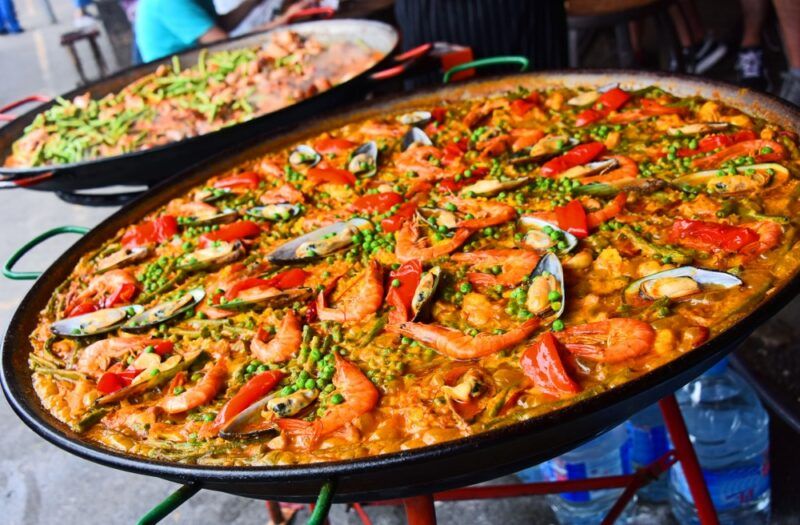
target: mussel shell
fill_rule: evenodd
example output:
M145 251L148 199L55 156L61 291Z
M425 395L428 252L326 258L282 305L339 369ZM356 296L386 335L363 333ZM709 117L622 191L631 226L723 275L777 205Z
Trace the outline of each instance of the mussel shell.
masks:
M402 138L401 145L403 152L415 144L419 144L425 146L432 146L433 144L431 140L424 131L416 127L413 127L406 132Z
M319 392L315 389L304 389L290 394L286 396L274 397L267 402L267 408L273 412L279 417L290 417L297 414L309 406L317 399Z
M141 247L123 248L97 261L97 271L100 273L119 268L132 263L141 261L149 256L151 249L147 246L139 246Z
M417 216L425 223L431 227L438 230L438 226L443 226L449 230L453 230L457 228L459 220L457 216L454 212L442 208L426 207L420 207L417 211Z
M230 422L220 429L219 436L227 440L262 436L265 434L277 433L274 423L265 421L263 425L252 425L253 422L260 418L260 414L270 400L277 397L277 393L273 392L256 401L234 417Z
M292 166L299 166L304 165L310 167L316 166L321 160L321 155L310 146L304 144L298 146L290 152L288 160Z
M412 316L412 320L422 320L428 313L433 302L440 279L441 270L439 266L434 266L420 277L419 283L412 297L411 306Z
M700 123L694 123L675 128L671 128L667 129L667 134L671 136L678 136L695 135L726 130L732 125L727 122L702 122Z
M553 320L560 317L564 312L566 300L565 293L565 284L562 266L558 257L552 253L546 253L540 260L536 267L531 274L531 287L536 279L548 274L553 276L556 281L559 293L561 294L560 306L558 310L553 312L546 317Z
M530 181L530 177L521 177L504 181L496 179L483 179L461 189L461 194L470 192L479 195L490 196L505 191L513 190L526 184Z
M404 125L415 126L425 126L431 120L432 116L431 112L427 111L413 111L395 117L398 122Z
M301 208L299 205L286 203L280 203L276 204L272 204L251 208L245 213L249 216L268 220L276 222L287 220L300 214Z
M568 105L579 107L587 106L597 101L601 94L618 87L619 83L610 83L595 90L587 91L578 94L567 101Z
M522 151L518 154L511 157L510 162L515 165L541 161L561 154L565 152L578 144L578 140L568 136L545 136L527 151Z
M705 187L708 192L717 194L726 195L756 191L770 185L777 174L783 179L790 174L785 167L776 163L766 163L736 167L737 175L732 175L724 170L707 170L673 179L672 184L680 188L691 187ZM753 174L747 174L752 170Z
M200 350L182 356L174 354L157 367L158 373L151 373L152 369L143 371L135 377L131 384L121 389L102 397L97 400L97 405L105 405L119 401L135 395L138 395L157 387L169 381L178 373L189 368L201 358L205 359L208 355L204 351Z
M211 203L228 196L233 192L227 188L204 188L197 191L194 196L194 200L209 203Z
M121 328L123 331L135 333L147 331L151 328L173 319L200 303L205 296L205 291L201 288L196 288L189 291L178 299L160 304L150 308L130 318Z
M557 250L561 253L567 253L573 250L578 244L578 239L572 234L561 229L556 225L539 218L531 216L522 216L519 221L522 226L530 230L540 232L546 235L543 228L547 227L562 233L566 247L561 250ZM528 244L526 235L526 243L534 249L545 250L555 245L551 243L550 246L542 248Z
M56 335L75 338L93 336L109 332L117 328L130 316L138 314L143 311L143 307L139 305L124 306L99 310L85 314L60 320L52 324L50 327L51 332Z
M325 256L344 248L352 244L352 238L358 232L368 229L372 229L372 223L366 219L355 218L347 221L334 223L296 238L280 246L267 256L269 261L275 263L290 263Z
M231 209L226 209L213 214L197 217L185 217L186 221L181 225L186 227L191 226L202 226L218 224L226 224L235 221L239 216L238 211Z
M348 166L348 171L356 175L367 177L371 177L377 172L378 150L377 144L373 141L369 141L358 147L352 154Z
M205 269L226 264L235 260L244 254L244 245L238 240L231 243L221 241L205 248L200 249L183 257L178 263L177 268L191 271Z
M738 277L728 273L714 270L708 270L691 266L685 266L659 272L646 276L631 283L623 292L625 301L629 303L634 302L638 299L647 301L656 299L647 297L642 292L643 285L649 281L666 278L687 277L692 279L702 287L712 285L724 289L731 288L742 285L743 281Z
M225 310L241 310L254 308L277 307L291 304L295 302L307 299L313 294L313 290L305 287L282 290L270 287L264 287L255 289L242 291L243 297L238 297L230 301L214 306L217 308Z
M608 159L590 162L586 164L570 168L558 175L558 178L577 178L600 174L610 171L619 167L619 160L611 158Z

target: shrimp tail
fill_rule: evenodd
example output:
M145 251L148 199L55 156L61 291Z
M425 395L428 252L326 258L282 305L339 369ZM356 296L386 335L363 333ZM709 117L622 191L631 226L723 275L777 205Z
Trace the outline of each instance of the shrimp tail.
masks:
M277 426L290 437L294 439L304 448L310 448L321 438L321 429L318 421L309 422L304 420L289 418L283 418L276 421Z

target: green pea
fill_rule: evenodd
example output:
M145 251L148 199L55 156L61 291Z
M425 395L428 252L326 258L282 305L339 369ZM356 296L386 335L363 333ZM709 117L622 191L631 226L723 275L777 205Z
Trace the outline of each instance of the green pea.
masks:
M562 331L564 328L564 323L560 319L556 319L552 324L552 330L555 331Z
M344 397L339 393L335 393L337 394L333 394L330 398L330 403L336 405L340 404L344 402Z
M396 288L401 286L402 282L401 284L401 280L396 278L392 280L391 285L391 286Z

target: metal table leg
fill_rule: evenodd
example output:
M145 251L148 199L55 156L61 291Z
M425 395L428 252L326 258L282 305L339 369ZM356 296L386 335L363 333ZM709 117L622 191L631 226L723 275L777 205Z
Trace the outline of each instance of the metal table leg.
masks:
M425 495L402 499L406 511L407 521L408 525L436 525L436 519L433 495Z

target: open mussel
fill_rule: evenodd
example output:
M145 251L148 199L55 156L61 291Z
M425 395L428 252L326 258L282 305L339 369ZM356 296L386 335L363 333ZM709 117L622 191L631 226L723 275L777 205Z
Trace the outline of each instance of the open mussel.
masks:
M143 311L143 307L139 305L130 305L112 308L108 308L60 320L54 323L50 327L51 332L56 335L73 338L94 336L114 330L124 323L129 317L139 314Z
M555 319L559 318L563 313L565 305L565 292L563 270L558 257L552 253L548 253L541 259L532 273L526 299L526 309L534 315Z
M188 254L182 257L177 264L177 268L190 271L196 271L221 266L234 261L244 254L244 246L239 240L232 242L220 241L212 243L211 245Z
M440 266L435 266L421 275L419 283L412 297L411 306L412 316L412 320L422 320L428 315L437 289L441 273Z
M414 111L397 116L395 120L404 125L421 127L426 125L431 120L432 116L431 112L427 111Z
M741 286L744 281L733 275L725 272L702 269L690 266L686 266L655 273L637 280L630 284L624 291L624 299L628 304L644 303L665 298L673 300L679 299L714 289L726 289Z
M258 437L268 434L276 434L277 430L275 422L278 417L273 417L268 413L266 419L262 414L266 408L267 404L273 399L279 398L278 392L273 392L254 402L235 416L231 421L221 428L219 434L221 438L231 440Z
M275 222L285 221L300 214L301 210L300 206L296 204L281 203L255 207L247 210L246 214L252 217L264 219Z
M452 380L446 382L441 388L449 406L455 415L466 424L473 422L485 409L488 401L494 393L493 382L488 374L480 367L469 367L464 373Z
M507 180L489 179L483 179L463 188L460 193L472 193L479 196L490 196L505 191L513 190L526 184L531 180L527 176Z
M228 188L207 188L209 187L198 190L194 195L194 201L200 202L211 203L229 196L233 192Z
M180 372L188 369L202 358L206 359L207 355L201 349L193 352L182 355L175 353L162 362L156 353L142 355L151 356L146 359L153 361L146 364L146 368L135 377L130 385L102 397L95 402L99 405L108 405L153 389L169 381Z
M176 299L171 301L165 302L144 311L130 318L122 327L123 331L135 333L146 331L178 316L186 312L201 302L205 295L203 288L197 288L188 291Z
M181 217L179 223L183 226L208 226L218 224L226 224L235 221L239 216L238 212L233 209L226 209L222 210L209 206L208 210L200 210L196 213L188 216Z
M453 230L457 228L459 220L455 212L443 208L429 207L420 207L417 211L417 215L420 220L432 228L438 231L442 228L446 230Z
M293 304L295 302L302 301L311 297L313 290L309 288L302 287L283 290L269 286L260 286L241 291L237 296L229 301L220 303L214 307L225 310L240 310L271 307L279 307Z
M291 151L288 160L291 165L296 167L300 166L315 167L321 160L321 155L310 146L306 145L300 145Z
M566 103L572 106L579 107L587 106L595 103L600 97L602 93L609 91L618 87L620 85L616 83L610 83L597 89L583 92L569 99Z
M353 153L348 164L348 171L358 176L369 177L374 176L377 171L378 153L378 149L377 144L373 141L369 141L358 147Z
M542 138L533 146L529 149L520 151L519 154L512 156L510 160L511 164L524 164L541 161L560 154L577 145L579 141L571 137L562 135L550 135Z
M775 163L766 163L753 165L736 167L736 174L732 174L725 170L708 170L680 177L673 180L672 184L680 188L705 188L710 194L729 195L753 192L768 187L774 183L779 184L787 180L790 175L788 170L782 165Z
M97 271L100 273L119 268L137 262L141 261L147 258L151 252L150 246L139 246L141 247L123 248L112 253L102 258L97 261Z
M360 218L355 218L347 221L332 224L296 238L282 245L268 255L269 261L275 263L291 263L307 259L325 256L352 245L354 236L362 231L372 229L373 225L370 221Z
M406 132L401 141L402 149L404 151L411 147L412 145L417 144L424 146L432 146L433 144L431 140L424 131L416 127L413 127Z
M611 158L602 160L590 162L586 164L572 167L558 175L559 178L576 178L587 177L593 175L597 175L605 173L619 167L619 161L615 159Z
M539 218L531 216L522 216L519 221L522 226L528 230L523 239L523 243L528 247L538 251L554 250L560 253L566 253L571 251L578 245L578 239L570 233L561 229L557 226L551 223Z
M305 389L283 396L272 397L266 404L266 408L271 411L277 416L281 418L294 416L312 404L317 399L319 392L315 389Z
M697 135L714 132L725 131L731 126L728 122L700 122L677 127L672 127L667 129L667 134L671 136L676 136Z

